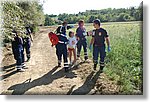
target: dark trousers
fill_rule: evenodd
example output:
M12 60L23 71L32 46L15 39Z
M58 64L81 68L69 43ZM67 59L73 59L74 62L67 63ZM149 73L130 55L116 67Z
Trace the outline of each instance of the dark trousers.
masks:
M77 57L80 57L80 55L82 47L83 45L84 55L85 59L89 58L88 57L87 48L87 42L85 41L80 40L79 42L78 40L77 47Z
M103 46L93 46L93 60L94 64L98 64L98 59L100 55L100 62L99 60L100 66L104 66L104 61L106 54L105 49L105 45Z
M25 40L24 43L24 47L26 54L26 55L29 60L30 56L30 53L31 41L29 38L25 38L27 39L23 39Z
M67 45L65 44L60 44L60 43L56 45L56 54L58 59L58 63L61 63L62 61L62 57L63 55L64 64L64 68L69 68L67 56Z
M19 46L19 48L17 48L13 49L14 59L15 57L16 63L16 68L19 69L20 69L24 66L22 66L24 63L24 54L23 47Z

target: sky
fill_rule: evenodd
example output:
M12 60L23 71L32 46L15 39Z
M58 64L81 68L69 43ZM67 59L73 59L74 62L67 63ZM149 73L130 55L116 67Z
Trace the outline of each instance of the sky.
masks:
M109 8L128 8L132 6L136 7L140 5L139 4L143 1L141 0L44 0L45 2L43 6L44 12L46 14L56 14L56 15L64 13L75 14L73 13L83 12L87 10L97 10Z

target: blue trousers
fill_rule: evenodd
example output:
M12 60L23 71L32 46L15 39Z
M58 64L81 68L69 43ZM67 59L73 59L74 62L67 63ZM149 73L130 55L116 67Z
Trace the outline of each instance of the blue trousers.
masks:
M62 59L62 55L63 56L64 64L64 68L69 68L67 56L67 45L66 44L62 44L58 43L56 46L56 54L58 59L58 63L61 63Z
M85 41L79 40L77 44L77 57L80 57L80 55L82 47L83 45L84 55L85 59L88 58L87 47L87 42Z
M100 55L100 62L99 60L100 65L104 65L104 61L106 54L105 49L105 45L103 46L93 46L93 60L94 64L98 64L98 59Z
M24 63L24 51L22 46L20 45L21 46L17 46L19 47L14 49L13 47L13 51L14 57L16 61L16 65L18 69L21 68L22 68L22 64Z

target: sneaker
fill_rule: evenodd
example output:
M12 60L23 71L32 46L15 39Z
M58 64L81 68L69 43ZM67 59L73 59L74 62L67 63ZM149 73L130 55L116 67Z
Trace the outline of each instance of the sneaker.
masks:
M23 69L17 69L18 72L25 72L25 70Z
M28 67L24 66L23 65L22 69L28 69Z
M77 60L80 60L80 57L77 57Z

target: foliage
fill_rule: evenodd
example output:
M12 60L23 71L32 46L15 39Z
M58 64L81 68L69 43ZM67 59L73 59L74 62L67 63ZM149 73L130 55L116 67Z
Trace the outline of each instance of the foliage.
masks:
M143 70L142 56L142 30L142 22L133 22L131 23L112 23L109 25L103 25L103 26L108 32L110 36L111 42L112 51L109 53L107 53L106 63L107 62L105 73L109 76L109 77L114 79L120 87L120 93L125 94L136 94L135 91L140 90L142 93L142 74Z
M7 43L11 41L12 37L12 31L14 30L18 31L21 35L22 36L24 36L25 30L25 26L30 26L33 32L36 32L36 30L38 26L39 25L43 25L44 21L45 17L44 19L44 14L42 10L42 5L39 4L37 0L35 1L19 1L15 2L11 1L7 1L1 2L2 8L2 16L3 14L2 21L3 29L2 29L4 41L4 43Z
M92 23L93 21L94 20L98 18L102 21L100 22L116 22L133 21L142 21L143 19L143 11L142 4L138 7L133 7L125 9L125 8L116 9L114 8L115 9L107 8L109 9L95 10L86 10L86 12L80 12L77 14L67 14L65 13L57 15L59 16L55 15L48 15L50 16L46 15L48 18L49 16L49 21L46 21L50 23L45 23L46 26L58 24L57 20L63 21L67 21L69 24L73 24L77 23L80 19L82 19L87 23Z
M117 85L121 87L119 87L120 94L137 94L138 91L142 92L142 75L143 71L142 52L142 31L141 26L142 28L142 22L114 22L110 23L102 23L102 27L107 30L108 34L109 33L111 45L111 52L107 53L106 60L105 58L106 66L104 69L104 73L113 81L116 82ZM93 29L94 29L92 25L93 24L86 24L85 26L88 32L89 31ZM90 42L91 37L87 37L88 41L88 47ZM89 56L92 60L92 52L89 51ZM82 49L82 58L84 55L84 53ZM106 53L107 51L107 44L106 46ZM74 31L77 29L71 29Z

